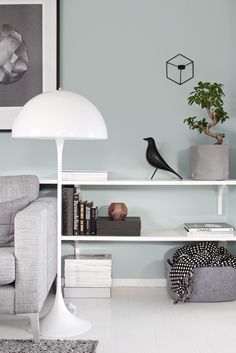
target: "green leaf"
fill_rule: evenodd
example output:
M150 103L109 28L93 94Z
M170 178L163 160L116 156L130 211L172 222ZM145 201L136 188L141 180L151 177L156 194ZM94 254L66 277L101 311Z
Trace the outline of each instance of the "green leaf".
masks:
M198 105L203 109L209 109L215 117L217 123L224 123L229 117L228 113L224 111L224 104L222 99L225 95L223 91L223 85L215 82L214 83L199 81L197 86L195 86L193 91L189 95L187 99L188 103L190 106L194 104ZM207 127L210 122L208 114L206 114L208 122L205 117L201 119L199 119L195 116L184 119L184 123L188 125L191 130L196 130L200 133L205 132ZM224 137L224 133L218 133L219 136Z

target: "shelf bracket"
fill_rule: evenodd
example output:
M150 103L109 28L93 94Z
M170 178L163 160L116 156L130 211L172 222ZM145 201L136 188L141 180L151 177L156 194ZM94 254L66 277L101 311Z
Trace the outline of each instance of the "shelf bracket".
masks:
M80 185L76 185L78 184L74 185L75 189L76 189L76 193L80 193L81 192L81 188Z
M75 253L75 257L78 257L80 254L80 243L77 239L77 241L75 241L74 247Z
M226 187L226 185L218 185L218 197L217 214L219 215L223 215L223 206L224 194Z

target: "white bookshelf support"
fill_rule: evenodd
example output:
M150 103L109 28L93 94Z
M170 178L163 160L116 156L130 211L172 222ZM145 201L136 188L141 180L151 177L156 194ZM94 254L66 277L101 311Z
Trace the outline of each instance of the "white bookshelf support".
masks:
M74 246L75 244L75 255L76 257L80 255L80 241L78 240L76 240Z
M217 214L219 215L223 215L223 206L224 198L224 194L226 187L226 185L218 185L218 195L217 210Z
M75 188L77 193L80 193L81 189L80 185L76 184L75 183Z

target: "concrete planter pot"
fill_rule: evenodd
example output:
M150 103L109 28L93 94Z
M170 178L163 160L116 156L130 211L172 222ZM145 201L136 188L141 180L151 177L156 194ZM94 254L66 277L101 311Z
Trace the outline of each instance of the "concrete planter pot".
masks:
M195 145L191 147L191 156L192 174L192 178L196 180L223 180L228 179L229 175L229 147L226 145Z

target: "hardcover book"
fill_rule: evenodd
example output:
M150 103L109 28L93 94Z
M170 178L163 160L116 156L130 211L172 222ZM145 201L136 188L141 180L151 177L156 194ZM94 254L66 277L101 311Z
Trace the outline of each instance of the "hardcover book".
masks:
M232 232L234 231L234 227L231 225L227 223L223 223L219 222L220 223L186 223L184 224L184 228L189 232Z
M90 235L91 233L91 211L93 204L93 202L86 202L85 207L85 233L86 235Z
M74 193L74 225L73 230L74 230L73 234L75 235L79 235L79 193Z
M85 209L86 201L80 201L79 204L79 210L80 208L79 217L79 234L81 235L85 235Z
M80 265L95 266L111 266L112 264L111 254L86 254L86 255L82 255L76 256L70 255L65 258L65 264L66 266L70 265L74 265L76 266Z
M97 233L97 225L98 211L98 207L92 207L91 210L90 228L90 234L92 235L96 235Z
M72 186L63 186L62 189L62 231L64 235L73 235L74 225L74 187Z

